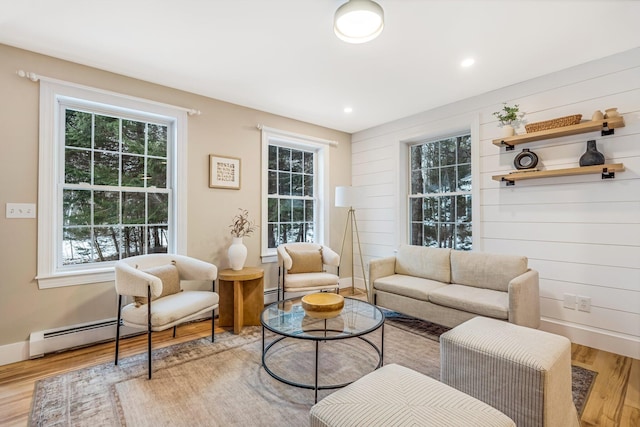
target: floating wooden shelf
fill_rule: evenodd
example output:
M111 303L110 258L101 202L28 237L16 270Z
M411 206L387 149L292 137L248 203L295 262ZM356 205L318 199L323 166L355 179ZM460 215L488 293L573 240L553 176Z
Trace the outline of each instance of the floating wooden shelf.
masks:
M602 179L615 178L615 172L624 171L624 165L620 163L616 164L608 164L570 168L550 170L516 172L507 174L492 176L493 180L506 182L509 185L514 185L515 181L553 177L592 174L596 174L601 173Z
M624 118L621 116L612 119L608 119L584 122L574 125L551 129L504 138L494 139L493 144L501 147L505 147L509 150L513 150L515 145L541 140L585 133L602 130L602 136L612 134L614 128L620 128L625 126L624 122Z

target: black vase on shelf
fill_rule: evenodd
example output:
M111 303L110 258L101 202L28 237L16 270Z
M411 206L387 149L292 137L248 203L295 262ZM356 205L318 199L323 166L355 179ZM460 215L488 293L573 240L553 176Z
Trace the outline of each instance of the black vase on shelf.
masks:
M585 166L600 165L605 163L605 159L604 155L597 150L596 140L588 140L586 152L580 157L579 163L580 167Z

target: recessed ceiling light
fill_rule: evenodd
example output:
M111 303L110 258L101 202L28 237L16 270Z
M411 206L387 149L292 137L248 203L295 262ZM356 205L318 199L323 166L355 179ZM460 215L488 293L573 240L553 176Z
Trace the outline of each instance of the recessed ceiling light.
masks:
M353 108L351 107L345 107L344 110L345 113L351 113L353 110Z
M463 60L460 65L465 68L468 67L472 66L475 62L476 61L472 58L468 58L464 60Z

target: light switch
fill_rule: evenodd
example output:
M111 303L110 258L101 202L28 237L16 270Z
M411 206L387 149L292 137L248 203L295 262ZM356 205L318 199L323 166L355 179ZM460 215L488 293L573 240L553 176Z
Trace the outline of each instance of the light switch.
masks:
M6 203L6 218L36 218L36 204L30 203Z

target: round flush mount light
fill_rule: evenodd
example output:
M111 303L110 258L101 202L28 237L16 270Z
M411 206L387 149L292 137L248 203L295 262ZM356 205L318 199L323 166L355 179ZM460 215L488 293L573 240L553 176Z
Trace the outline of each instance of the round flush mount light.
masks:
M344 41L355 44L364 43L374 39L383 31L384 25L384 13L382 7L377 3L371 0L349 0L348 2L340 6L335 13L334 22L334 31L337 37Z
M466 68L472 66L475 62L476 61L472 58L466 58L460 63L461 67Z
M352 113L353 112L353 108L351 107L345 107L343 111L348 114L348 113Z

